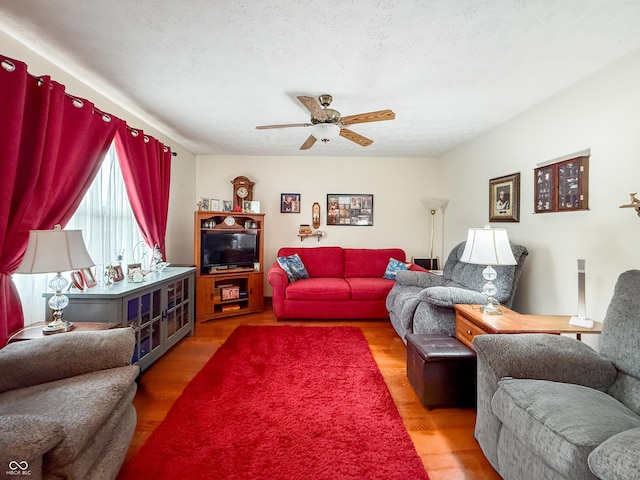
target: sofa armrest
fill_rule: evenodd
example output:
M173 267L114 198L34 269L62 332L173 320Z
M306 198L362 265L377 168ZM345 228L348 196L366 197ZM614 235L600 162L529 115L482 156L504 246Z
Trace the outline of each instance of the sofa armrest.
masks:
M619 433L610 438L601 444L592 451L588 458L588 464L591 471L599 478L603 480L633 480L638 478L638 472L640 472L640 428L636 428Z
M60 442L64 437L64 431L60 424L49 418L33 415L1 415L0 420L0 465L6 470L10 462L27 463L29 470L37 470L39 463L41 470L42 456ZM32 474L38 477L35 471Z
M288 278L284 270L280 266L277 261L270 268L267 274L267 279L272 288L272 306L276 318L282 318L284 311L285 290L289 282Z
M486 295L476 291L455 287L435 286L424 290L419 295L420 300L442 307L452 307L456 304L484 304L487 298Z
M410 271L429 272L429 270L417 264L413 263L411 263L408 268L409 272Z
M493 374L494 380L509 377L521 379L535 379L577 384L605 391L613 382L618 372L611 361L602 357L588 345L571 337L549 334L504 334L502 335L482 335L474 337L473 344L477 354L478 364L486 365Z
M135 341L134 331L130 328L116 328L108 330L80 332L47 336L43 338L12 343L0 350L0 370L3 374L0 378L0 392L16 389L71 377L90 372L131 365Z
M431 274L425 271L411 270L403 270L396 273L396 284L404 286L411 286L425 288L443 284L444 281L442 276Z

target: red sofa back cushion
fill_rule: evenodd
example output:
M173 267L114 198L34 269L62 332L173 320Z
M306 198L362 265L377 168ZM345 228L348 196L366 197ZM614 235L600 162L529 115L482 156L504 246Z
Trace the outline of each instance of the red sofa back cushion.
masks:
M277 256L289 256L297 253L300 257L308 273L311 278L327 277L344 278L344 260L343 249L340 247L329 247L299 248L286 247L279 250Z
M404 250L395 248L385 249L352 249L348 248L344 250L344 274L345 278L356 277L377 277L382 278L390 258L394 258L402 262L406 261L406 255Z

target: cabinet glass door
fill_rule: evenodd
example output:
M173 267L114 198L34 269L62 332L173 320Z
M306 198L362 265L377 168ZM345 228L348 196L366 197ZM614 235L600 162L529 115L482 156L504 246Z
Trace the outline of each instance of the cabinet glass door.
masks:
M135 330L136 334L136 346L133 358L133 363L142 359L151 352L160 346L161 336L161 322L162 318L161 289L157 289L125 300L127 315L127 324Z
M167 323L167 339L180 331L180 329L189 324L188 308L189 306L189 279L182 279L168 285L168 294Z

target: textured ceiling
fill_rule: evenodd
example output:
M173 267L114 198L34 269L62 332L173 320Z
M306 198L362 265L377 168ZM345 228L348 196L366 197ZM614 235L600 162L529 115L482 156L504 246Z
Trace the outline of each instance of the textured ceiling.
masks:
M81 0L0 0L0 29L85 82L197 154L416 157L436 157L490 129L640 47L640 0L335 0L252 0ZM325 92L334 95L333 107L344 116L390 108L396 113L396 120L355 125L350 128L375 142L364 148L341 137L301 153L299 147L310 134L307 128L256 130L256 125L309 122L309 114L296 99L297 95L317 96Z

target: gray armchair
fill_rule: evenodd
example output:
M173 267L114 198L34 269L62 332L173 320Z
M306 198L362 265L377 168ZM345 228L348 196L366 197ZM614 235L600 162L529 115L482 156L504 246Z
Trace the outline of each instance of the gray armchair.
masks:
M485 282L481 272L486 266L466 263L460 261L466 242L462 242L453 248L444 266L442 276L416 271L399 271L396 277L396 283L386 298L386 305L392 325L406 344L405 334L410 333L439 333L455 336L455 319L454 304L485 304L487 296L480 293ZM511 306L515 292L528 251L524 246L511 244L512 250L517 264L512 266L496 266L497 278L495 282L498 292L495 298L501 304L507 307Z
M477 413L475 436L485 456L503 478L511 480L592 480L623 480L640 479L640 297L640 270L631 270L620 275L603 323L599 354L587 345L571 337L545 334L485 335L474 337L473 344L477 354Z
M63 478L103 480L115 478L124 459L136 425L136 413L132 402L136 389L135 380L139 372L138 366L131 364L135 338L132 328L120 328L112 330L58 334L39 339L12 343L0 350L0 467L16 477L28 474L30 479L56 479Z

